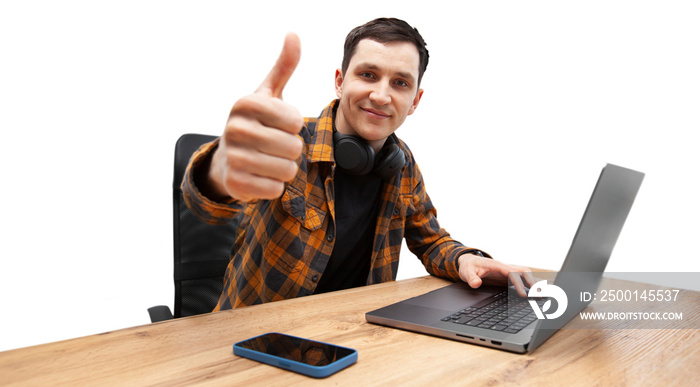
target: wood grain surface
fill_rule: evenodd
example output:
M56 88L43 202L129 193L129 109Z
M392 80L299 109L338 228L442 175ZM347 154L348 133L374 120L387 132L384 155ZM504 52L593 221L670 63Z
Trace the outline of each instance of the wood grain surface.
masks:
M631 385L700 386L700 335L697 329L562 329L533 353L521 355L366 323L365 312L448 285L447 281L428 276L250 307L158 323L0 353L0 385L10 385L175 386L203 385L222 386L287 386L330 385L353 386L382 385L397 386L456 385L587 385ZM324 379L314 379L233 355L232 346L235 342L270 331L276 331L358 349L359 361L343 371ZM700 309L696 295L689 306L697 316Z

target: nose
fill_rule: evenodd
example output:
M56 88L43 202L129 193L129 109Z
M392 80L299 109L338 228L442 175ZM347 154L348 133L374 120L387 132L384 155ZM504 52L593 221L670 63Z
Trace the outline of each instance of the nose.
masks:
M391 101L390 89L389 85L385 82L379 82L375 84L376 86L372 91L369 96L370 100L374 103L378 105L388 105Z

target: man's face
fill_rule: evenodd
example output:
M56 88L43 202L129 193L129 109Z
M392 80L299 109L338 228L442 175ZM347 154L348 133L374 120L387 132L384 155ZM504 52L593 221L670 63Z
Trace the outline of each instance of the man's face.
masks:
M335 83L336 93L340 101L335 123L338 131L343 134L360 136L369 142L376 150L380 149L387 137L393 133L404 121L406 117L414 112L423 94L423 89L418 89L419 57L417 48L411 42L395 42L384 44L364 38L358 44L344 76L340 70L336 70Z

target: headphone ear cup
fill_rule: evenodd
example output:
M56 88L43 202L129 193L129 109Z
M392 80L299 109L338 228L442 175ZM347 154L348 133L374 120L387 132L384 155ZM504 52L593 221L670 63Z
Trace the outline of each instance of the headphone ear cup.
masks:
M344 135L338 132L334 132L334 156L336 164L347 173L355 175L365 175L369 173L373 170L375 161L375 153L372 147L350 135Z
M378 159L375 164L374 172L384 180L394 177L402 169L405 164L405 154L398 145L394 143L385 149L379 154Z

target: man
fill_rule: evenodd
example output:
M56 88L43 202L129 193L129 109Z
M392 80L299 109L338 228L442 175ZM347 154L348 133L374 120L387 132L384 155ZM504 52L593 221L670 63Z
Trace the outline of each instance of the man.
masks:
M224 290L215 310L225 309L394 280L403 237L431 274L468 283L475 288L487 281L503 283L510 273L523 273L527 284L535 282L526 268L510 266L491 259L487 254L457 242L438 224L435 210L425 190L421 174L410 150L393 134L417 108L424 92L419 86L428 62L428 51L419 32L402 20L380 18L354 29L347 35L342 68L335 71L335 87L337 98L316 118L303 118L295 108L282 100L282 92L300 59L300 42L296 35L288 34L276 64L256 92L237 101L232 108L225 130L220 139L202 147L193 157L183 182L183 192L190 209L211 223L224 222L235 216L240 217L240 228L225 278ZM521 295L526 294L519 275L510 275Z

